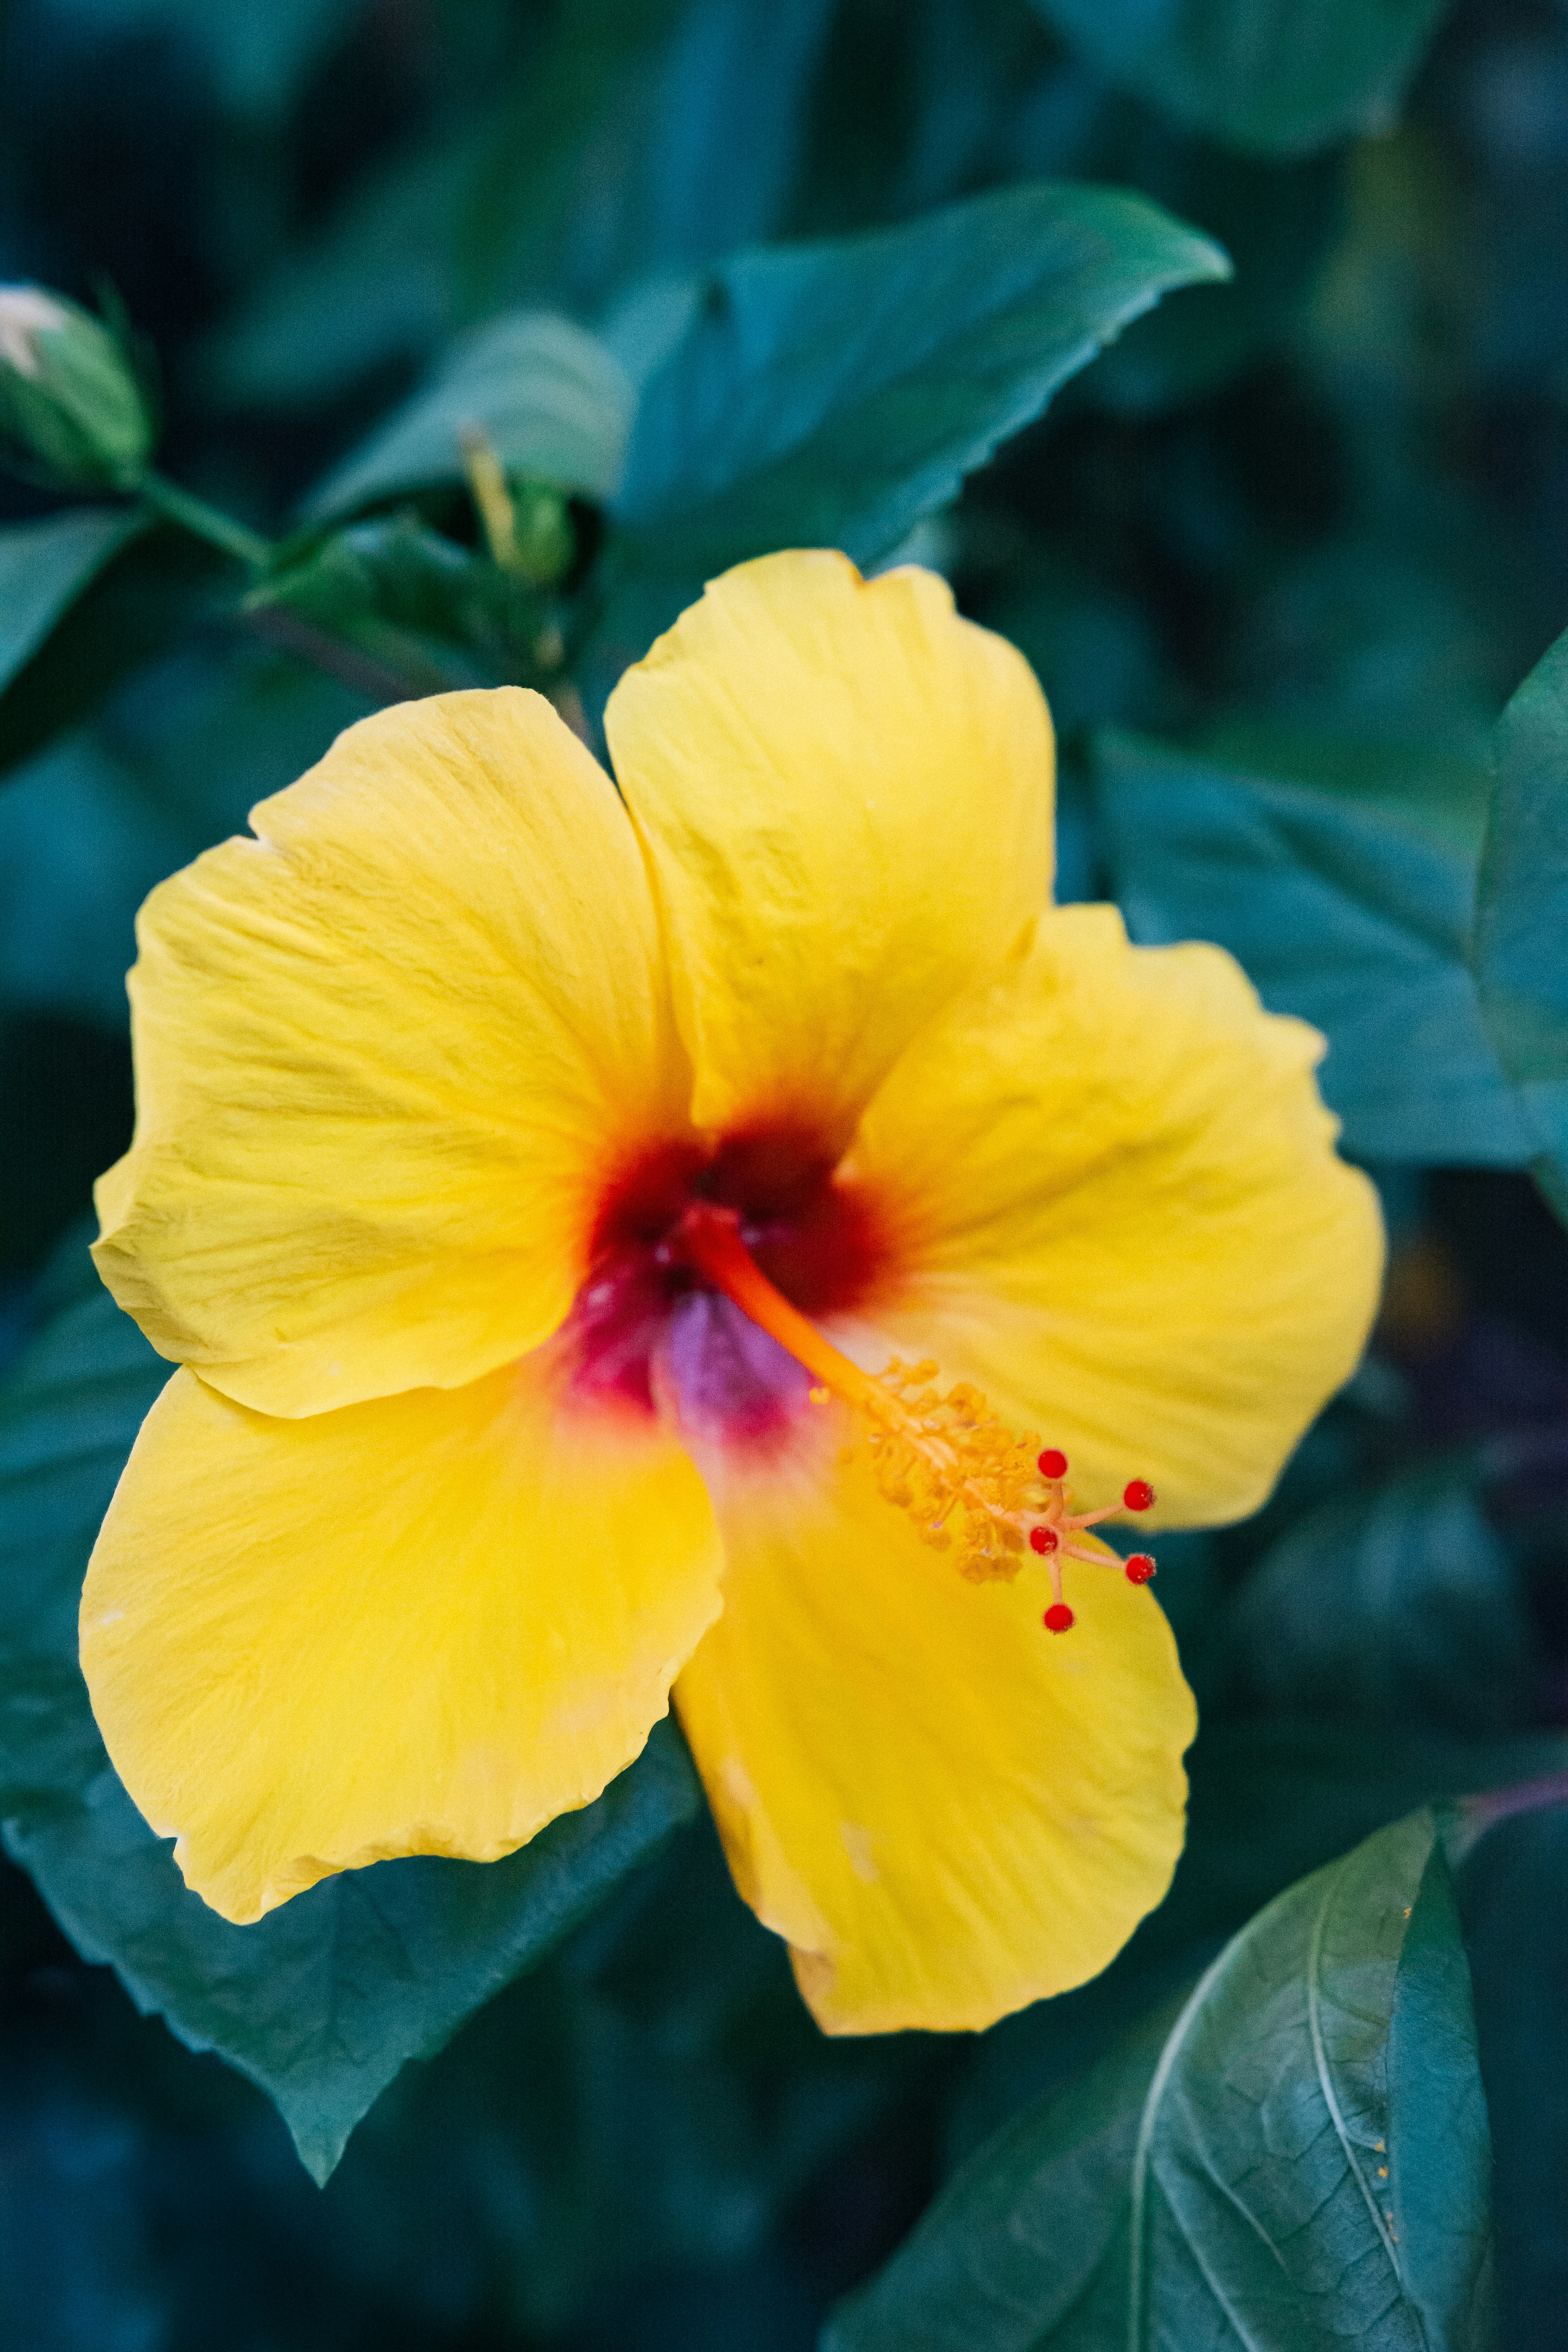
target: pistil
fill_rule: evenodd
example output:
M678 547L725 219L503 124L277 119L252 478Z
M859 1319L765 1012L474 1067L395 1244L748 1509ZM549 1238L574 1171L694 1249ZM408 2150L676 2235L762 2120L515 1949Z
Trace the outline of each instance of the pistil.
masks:
M860 1418L878 1488L888 1501L908 1511L922 1541L945 1551L957 1533L959 1572L973 1581L1015 1578L1031 1551L1045 1560L1055 1597L1043 1620L1052 1632L1066 1632L1075 1621L1062 1593L1062 1563L1069 1558L1099 1567L1115 1563L1115 1555L1076 1540L1120 1509L1141 1512L1155 1499L1146 1480L1129 1481L1121 1504L1081 1514L1068 1508L1066 1491L1067 1457L1057 1448L1041 1449L1037 1435L1014 1436L989 1411L984 1397L966 1382L939 1393L934 1361L908 1366L894 1360L877 1377L859 1370L762 1272L744 1244L736 1210L697 1201L657 1254L665 1264L688 1264L797 1360L819 1385L811 1393L819 1403L835 1395ZM1145 1583L1155 1570L1152 1558L1141 1552L1124 1563L1130 1581Z

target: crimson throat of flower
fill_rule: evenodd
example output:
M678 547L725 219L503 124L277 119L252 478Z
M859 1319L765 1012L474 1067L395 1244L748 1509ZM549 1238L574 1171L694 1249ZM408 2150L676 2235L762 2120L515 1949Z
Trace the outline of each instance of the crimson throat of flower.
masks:
M815 1402L837 1396L860 1419L878 1488L886 1500L908 1512L922 1541L943 1551L956 1545L959 1571L973 1581L1016 1578L1030 1550L1046 1560L1054 1595L1042 1622L1052 1633L1068 1632L1076 1620L1063 1595L1063 1562L1070 1559L1104 1568L1106 1556L1074 1540L1118 1511L1141 1512L1153 1505L1153 1488L1143 1479L1130 1480L1119 1504L1084 1513L1068 1510L1066 1495L1067 1456L1030 1433L1016 1437L990 1412L984 1396L963 1382L941 1394L933 1385L936 1363L890 1363L879 1376L867 1375L829 1342L760 1270L741 1237L739 1213L730 1207L697 1201L689 1205L667 1247L731 1300L812 1373ZM1130 1582L1145 1584L1156 1572L1153 1557L1139 1551L1121 1563Z

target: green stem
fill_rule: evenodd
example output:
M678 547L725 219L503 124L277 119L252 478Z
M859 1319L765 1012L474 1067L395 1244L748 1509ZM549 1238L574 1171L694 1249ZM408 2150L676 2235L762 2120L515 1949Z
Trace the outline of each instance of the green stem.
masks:
M255 572L268 569L275 553L272 542L159 474L149 470L136 486L143 500L163 517L233 557Z

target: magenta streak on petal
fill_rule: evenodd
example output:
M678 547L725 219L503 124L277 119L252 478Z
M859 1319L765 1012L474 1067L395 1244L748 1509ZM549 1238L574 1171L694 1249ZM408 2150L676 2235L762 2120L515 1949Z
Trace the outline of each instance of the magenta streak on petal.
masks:
M576 1401L664 1411L691 1442L745 1445L779 1437L806 1411L809 1377L799 1364L729 1300L659 1266L647 1250L630 1245L605 1256L583 1288L560 1339L571 1360L570 1391Z
M675 1301L664 1332L660 1365L676 1401L681 1431L695 1442L741 1444L776 1437L807 1410L810 1378L802 1366L726 1297L698 1289Z

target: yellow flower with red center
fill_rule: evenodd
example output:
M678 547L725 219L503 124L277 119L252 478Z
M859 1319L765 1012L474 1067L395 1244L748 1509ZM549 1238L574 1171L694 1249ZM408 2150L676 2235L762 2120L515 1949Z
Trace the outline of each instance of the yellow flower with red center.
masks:
M116 1769L198 1893L230 1919L249 1921L328 1874L415 1852L495 1860L605 1789L675 1698L742 1895L791 1945L802 1991L829 2031L974 2026L1097 1973L1164 1890L1180 1847L1192 1706L1157 1601L1088 1529L1107 1505L1193 1525L1247 1512L1364 1339L1383 1250L1371 1188L1335 1157L1310 1029L1264 1013L1238 968L1215 948L1132 949L1111 908L1051 905L1053 742L1043 698L1016 651L955 614L942 582L913 569L864 583L843 557L804 551L752 562L721 579L616 688L605 721L621 793L542 698L517 689L448 695L379 713L147 902L132 984L140 1105L133 1149L100 1185L103 1278L178 1370L145 1423L97 1545L82 1603L82 1661Z

